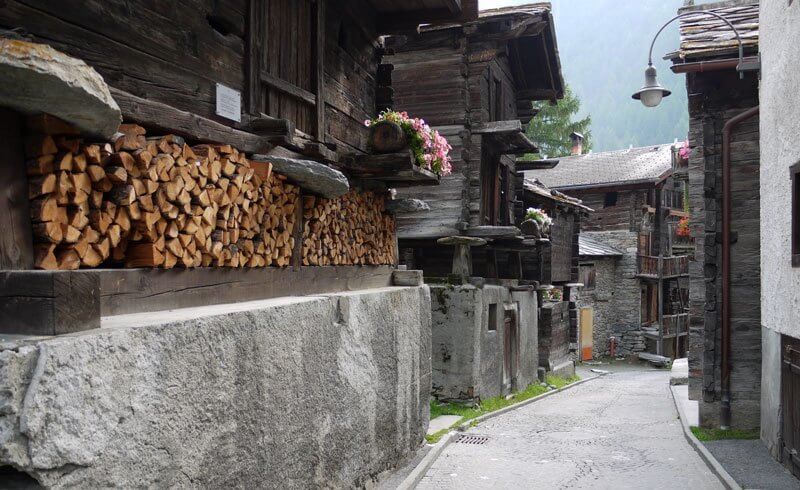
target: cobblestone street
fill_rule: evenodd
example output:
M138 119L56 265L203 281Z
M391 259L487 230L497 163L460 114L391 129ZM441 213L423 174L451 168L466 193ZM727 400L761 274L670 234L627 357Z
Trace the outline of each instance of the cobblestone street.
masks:
M719 481L685 440L669 390L669 371L620 367L611 374L490 420L472 429L467 433L489 437L485 444L451 443L424 477L418 488L541 488L546 489L589 488L714 489L722 487Z

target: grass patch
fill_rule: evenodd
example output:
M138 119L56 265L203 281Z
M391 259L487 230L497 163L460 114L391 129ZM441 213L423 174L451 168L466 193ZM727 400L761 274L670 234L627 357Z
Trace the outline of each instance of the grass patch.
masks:
M708 429L694 426L689 428L697 439L703 442L719 440L729 440L733 439L738 440L743 440L758 439L760 436L758 431L733 429L729 430L716 429Z
M530 385L523 391L516 392L514 398L507 400L503 395L483 400L478 405L471 407L456 403L448 403L440 404L435 399L431 399L430 406L431 419L444 415L456 415L464 418L450 427L426 436L426 440L432 444L437 442L454 427L484 415L540 395L551 390L537 382ZM568 378L556 376L547 376L546 380L547 384L555 386L558 390L581 379L576 375Z

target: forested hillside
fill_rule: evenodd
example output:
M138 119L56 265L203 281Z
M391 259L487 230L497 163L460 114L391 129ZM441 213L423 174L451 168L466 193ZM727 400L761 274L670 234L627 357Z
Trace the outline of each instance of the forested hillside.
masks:
M659 38L653 51L660 83L674 92L658 108L648 109L631 99L631 94L640 88L643 83L649 45L655 33L663 23L675 15L684 0L552 0L562 68L565 79L579 98L582 106L578 116L592 115L593 151L601 151L669 142L687 137L688 121L684 75L675 75L669 69L669 63L661 59L663 55L675 49L678 44L677 22L673 23ZM525 3L528 1L498 0L481 0L481 9Z

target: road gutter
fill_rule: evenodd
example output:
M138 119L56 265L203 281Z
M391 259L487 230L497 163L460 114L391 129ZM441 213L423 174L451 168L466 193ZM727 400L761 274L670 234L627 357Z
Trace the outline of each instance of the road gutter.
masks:
M429 452L408 476L398 485L397 490L409 490L415 488L445 448L458 437L459 433L467 430L475 425L492 418L522 407L587 382L594 380L611 373L598 374L599 375L580 380L558 389L549 391L540 395L483 415L470 420L458 426L455 431L452 430L440 439Z
M670 386L670 390L680 420L684 435L687 441L700 456L710 469L719 479L724 486L731 490L742 490L742 488L731 476L704 445L696 437L691 430L686 416L677 397L678 397L674 386Z

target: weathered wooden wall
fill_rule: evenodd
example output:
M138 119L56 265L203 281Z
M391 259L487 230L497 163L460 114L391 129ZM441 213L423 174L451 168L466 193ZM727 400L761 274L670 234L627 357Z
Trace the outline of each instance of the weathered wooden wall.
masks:
M11 0L3 2L0 12L0 28L22 28L41 42L83 60L96 69L110 85L144 98L165 103L177 108L227 123L214 115L215 83L220 83L244 92L245 84L244 66L247 0L188 0L184 2L165 2L153 0L68 0L56 2L45 0Z
M215 116L216 82L242 92L243 109L247 107L249 0L188 0L184 2L165 2L154 0L67 0L60 2L44 0L8 0L0 7L0 28L22 28L35 39L85 61L99 72L109 85L148 100L160 102L232 126L237 123ZM366 151L367 132L362 121L375 115L378 50L374 8L365 0L328 0L326 10L325 66L326 142L339 144L344 151ZM265 71L293 83L308 92L315 92L312 12L311 1L270 1L267 13ZM292 120L299 130L313 135L315 128L315 109L263 86L262 103L257 111Z
M582 200L583 204L595 210L588 217L582 221L582 231L605 231L620 230L638 231L641 225L642 209L647 199L647 189L624 190L616 191L612 187L587 191L565 191L571 196ZM617 192L617 200L614 206L605 206L606 193Z
M689 343L690 397L700 401L701 425L714 427L718 422L720 390L719 363L719 339L721 324L721 188L722 131L725 123L732 117L758 104L758 80L750 75L743 83L734 71L687 75L690 119L690 143L693 148L689 164L691 226L696 245L695 258L690 264L690 308L691 318ZM731 379L732 393L733 427L750 428L759 426L761 347L760 300L759 140L759 121L756 117L739 126L733 134L732 153L732 230L735 235L731 258L732 354L734 366Z

